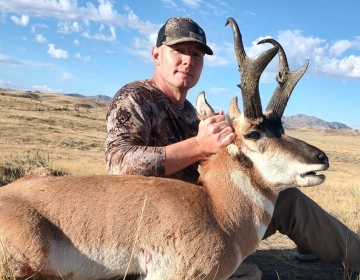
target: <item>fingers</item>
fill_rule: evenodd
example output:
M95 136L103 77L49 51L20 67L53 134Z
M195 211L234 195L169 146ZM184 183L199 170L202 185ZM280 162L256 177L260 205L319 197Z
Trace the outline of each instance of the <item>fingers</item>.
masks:
M235 133L231 131L231 132L224 137L220 140L221 146L222 147L226 146L232 142L233 142L233 141L235 138Z
M213 153L217 152L220 148L225 146L229 144L234 140L235 136L233 129L228 122L225 117L221 110L218 115L215 115L207 119L200 122L198 134L196 138L197 143L205 148L203 149L210 152L208 153Z
M232 129L229 123L226 119L224 115L217 115L210 117L204 121L209 130L214 133L222 133L220 132L228 128L232 130ZM226 132L225 130L224 132Z

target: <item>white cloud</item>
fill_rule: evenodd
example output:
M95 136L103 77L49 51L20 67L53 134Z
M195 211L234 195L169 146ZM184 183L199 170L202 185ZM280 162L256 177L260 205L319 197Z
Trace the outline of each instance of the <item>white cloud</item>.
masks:
M55 49L55 45L53 44L48 44L49 48L47 52L50 56L57 58L67 58L68 56L68 55L67 51L66 51L59 49Z
M46 85L35 85L30 87L34 91L44 92L48 92L57 93L62 92L62 89L53 89L49 87Z
M47 29L49 28L49 26L43 23L38 23L34 24L31 28L31 32L34 33L36 30L36 28L40 28Z
M235 93L226 88L213 87L209 89L209 93L215 94L218 95L227 95L236 96L238 93L237 92Z
M309 58L309 55L318 56L323 56L326 54L328 46L326 40L311 36L307 37L303 36L301 30L287 30L285 31L280 31L277 36L276 40L280 42L284 49L289 60L293 60L294 63L303 64L304 62L304 57ZM270 44L264 44L268 49L271 45ZM255 45L255 42L252 44Z
M353 47L359 50L360 50L360 36L356 36L354 41L351 43L353 43Z
M0 0L2 9L10 12L26 14L36 17L43 18L49 18L56 19L64 23L59 24L59 32L66 34L73 32L82 32L83 37L90 39L112 42L116 42L115 27L121 27L131 29L137 31L147 41L152 42L151 47L156 39L157 33L161 25L152 23L148 21L143 21L133 12L129 6L124 6L125 13L120 14L115 10L112 0L98 0L98 6L88 2L82 6L75 0L36 0L32 1L14 0ZM94 36L89 30L85 30L86 27L90 28L92 22L97 22L101 24L100 27L101 32L97 32ZM105 35L101 26L110 26L110 35ZM32 32L36 30L34 25ZM139 51L144 52L141 48Z
M147 36L154 33L157 35L158 32L161 25L155 24L153 24L147 21L145 22L140 20L138 16L137 16L130 8L126 10L128 13L126 20L127 24L128 27L136 30L141 34ZM116 26L118 25L114 24L112 25Z
M228 14L229 12L227 10L221 9L217 6L212 5L208 3L206 3L206 6L210 9L211 9L213 13L217 16L224 17L224 15Z
M38 34L36 35L34 40L37 42L42 43L47 43L47 39L41 34Z
M115 28L111 26L109 28L111 35L107 36L101 33L96 33L95 35L91 35L87 32L83 32L81 35L85 38L89 39L93 39L103 41L114 42L116 41L116 37Z
M9 81L5 81L0 79L0 88L10 88L12 83Z
M230 8L230 6L228 5L229 4L224 1L219 0L215 0L217 3L227 8Z
M213 67L219 67L227 65L233 63L233 61L235 61L234 49L232 44L225 42L224 42L220 45L214 43L208 42L209 47L213 50L214 54L212 55L205 55L205 65Z
M300 68L308 59L310 62L308 72L314 75L330 77L360 79L360 55L355 55L354 50L360 50L360 36L355 37L353 41L349 40L340 40L335 42L331 45L325 40L317 37L309 36L304 36L300 30L287 30L280 31L275 39L283 46L288 60L290 70L294 71ZM236 63L234 51L233 42L222 42L219 44L209 43L207 44L215 51L213 56L205 56L205 65L213 67L221 67L230 64ZM253 57L272 47L271 44L264 44L256 45L260 40L266 38L270 38L271 36L261 37L252 42L250 46L243 46L248 57ZM267 67L261 77L261 82L266 82L273 81L278 69L278 59L274 58ZM344 55L345 51L352 53L351 55Z
M61 79L64 80L68 80L74 77L73 76L72 74L65 71L62 73Z
M9 12L27 14L31 16L42 18L52 18L62 21L71 22L80 21L87 25L91 22L98 22L106 25L128 27L139 30L143 34L149 33L149 31L158 30L158 26L147 21L142 21L134 14L132 10L128 7L125 14L120 14L114 9L112 0L98 0L98 5L97 6L87 1L84 6L79 6L77 0L36 0L30 1L10 0L0 0L2 9Z
M6 55L0 54L0 64L5 64L13 67L16 66L21 66L27 64L24 61L12 58Z
M203 1L201 0L182 0L182 1L185 5L190 7L193 8L198 8Z
M215 67L224 66L230 64L230 61L226 58L221 56L215 55L210 55L212 56L205 55L205 65L208 66Z
M276 39L283 47L288 60L290 70L294 71L298 69L308 60L310 61L308 72L321 76L345 78L360 78L360 56L352 55L340 57L345 51L358 48L358 37L354 41L344 40L335 41L331 46L326 40L316 37L311 36L305 37L300 30L286 30L284 31L280 31ZM249 47L245 47L245 51L249 57L255 56L271 47L271 44L265 44L257 45L257 42L265 37L261 37L251 43L253 44ZM278 64L277 59L273 59L262 76L262 81L266 80L269 77L276 75Z
M3 10L9 12L27 14L27 15L42 18L51 18L67 22L75 22L79 23L78 27L72 25L62 26L61 32L67 32L71 30L75 31L77 27L80 33L82 31L79 21L88 26L92 22L97 22L105 25L117 27L118 26L137 30L140 33L146 35L152 32L157 32L159 27L157 24L153 24L148 21L141 21L128 6L124 6L126 13L120 15L113 6L114 1L110 0L97 0L98 6L88 2L81 1L84 5L80 5L79 1L73 0L35 0L31 1L19 0L0 0L1 6ZM35 33L35 27L31 29ZM194 1L198 2L199 0Z
M123 7L125 11L129 12L130 10L131 12L131 9L128 5L124 5Z
M293 70L300 66L308 59L310 60L309 71L316 75L347 78L360 78L360 56L352 55L340 57L344 52L353 48L357 48L357 38L355 41L341 40L334 43L330 46L326 40L310 36L311 37L304 37L300 31L289 31L279 32L278 40L282 45L288 58L290 69Z
M161 1L165 4L164 5L173 7L177 7L176 3L172 0L163 0Z
M314 60L313 71L319 75L325 76L329 76L343 78L353 78L360 79L360 56L349 55L350 56L339 59L324 57L315 57Z
M75 39L74 42L75 45L79 46L80 43L78 39Z
M33 26L35 26L40 28L47 29L49 28L49 26L43 23L38 23Z
M20 67L27 66L46 67L51 67L55 66L53 64L45 63L40 63L35 61L23 60L11 57L6 55L0 54L0 64L3 64L9 67Z
M142 39L138 37L136 37L133 39L132 46L134 48L128 48L127 50L128 52L133 54L138 57L142 60L147 63L152 63L151 51L152 47L154 44L152 41L147 38L148 39Z
M140 21L138 17L128 6L124 6L124 9L128 12L129 26L138 30L144 37L133 37L132 48L128 48L127 51L131 53L148 63L152 63L151 52L152 46L154 46L156 42L158 31L161 25L153 25L147 22L146 24Z
M29 23L29 16L25 15L22 15L20 18L15 16L11 16L11 20L16 24L18 25L25 26Z
M352 47L352 42L351 42L348 40L342 40L335 42L329 49L329 55L339 56L340 55L348 49Z
M72 22L62 22L58 23L58 28L59 28L58 32L60 33L69 34L75 32L79 32L83 29L82 28L81 24L76 21Z
M87 62L90 62L91 60L92 59L88 56L84 57L80 55L82 54L78 53L76 53L74 56L75 59Z

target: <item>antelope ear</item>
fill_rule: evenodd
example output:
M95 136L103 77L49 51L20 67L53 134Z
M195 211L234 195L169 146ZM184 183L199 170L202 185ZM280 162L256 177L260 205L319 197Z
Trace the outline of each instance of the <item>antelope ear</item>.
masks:
M213 109L207 102L205 98L205 92L203 91L198 95L196 103L196 109L199 119L204 120L211 116L215 115L215 111Z
M232 99L229 109L229 116L231 120L232 120L240 116L241 114L241 112L239 108L238 107L238 98L236 97Z

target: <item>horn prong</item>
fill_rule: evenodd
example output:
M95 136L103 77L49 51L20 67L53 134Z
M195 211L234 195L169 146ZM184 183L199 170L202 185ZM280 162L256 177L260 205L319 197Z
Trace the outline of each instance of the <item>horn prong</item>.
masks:
M279 53L279 67L278 74L276 77L277 82L277 86L267 107L265 111L266 115L272 118L279 119L282 117L291 94L296 85L307 69L309 62L310 61L306 61L304 65L299 69L295 71L290 71L287 58L284 50L280 43L273 39L263 39L257 44L270 43L274 46L278 47Z

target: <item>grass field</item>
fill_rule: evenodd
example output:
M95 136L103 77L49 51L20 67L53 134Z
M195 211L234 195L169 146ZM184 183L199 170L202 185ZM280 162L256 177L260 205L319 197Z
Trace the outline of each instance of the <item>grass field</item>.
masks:
M95 102L88 100L56 94L37 94L39 100L32 98L32 94L27 92L0 92L0 143L1 147L0 154L0 160L15 159L27 156L34 156L35 153L46 158L53 168L57 170L65 170L71 174L106 174L104 156L104 141L106 133L105 120L106 111L109 103L103 102Z
M102 101L96 102L89 100L55 94L45 94L15 91L0 91L0 183L4 184L11 180L11 175L15 177L27 174L51 174L55 175L70 174L74 175L83 174L106 174L104 155L104 142L106 134L105 119L108 103ZM326 152L330 160L330 169L325 172L327 179L323 185L301 190L322 206L326 210L350 227L356 233L360 234L360 135L356 131L346 130L327 131L301 129L297 130L289 130L285 133L310 143ZM264 279L360 279L354 275L350 276L345 274L343 270L321 262L313 264L298 264L293 258L295 245L286 237L277 234L267 240L262 242L258 251L251 259L260 267L264 274Z

